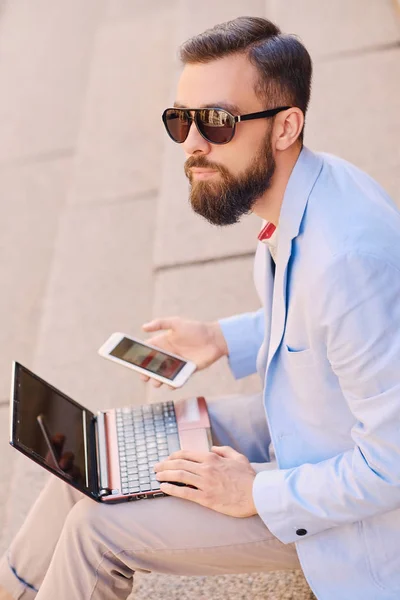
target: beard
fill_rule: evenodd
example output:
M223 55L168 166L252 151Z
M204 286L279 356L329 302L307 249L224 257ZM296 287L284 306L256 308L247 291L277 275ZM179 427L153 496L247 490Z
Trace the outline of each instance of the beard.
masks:
M208 161L205 156L191 156L186 162L184 168L191 185L189 199L194 212L200 215L213 225L223 226L237 223L243 215L251 213L254 204L265 192L270 186L276 167L269 132L250 167L238 177L233 176L225 167ZM214 169L220 173L219 181L195 181L190 170L193 167Z

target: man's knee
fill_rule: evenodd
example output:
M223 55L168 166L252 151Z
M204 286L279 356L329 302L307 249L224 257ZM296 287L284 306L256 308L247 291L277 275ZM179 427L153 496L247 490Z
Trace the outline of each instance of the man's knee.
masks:
M83 498L77 502L69 512L64 525L63 532L70 536L88 539L95 536L100 532L104 532L107 515L104 513L111 508L94 501L89 498Z
M80 541L96 547L106 547L112 551L118 552L123 547L135 545L139 547L147 546L149 534L154 527L163 526L163 513L157 510L160 506L156 499L136 502L126 502L110 505L99 503L85 497L77 503L70 511L64 525L63 535L74 541ZM164 507L169 504L168 499L163 498L164 502Z

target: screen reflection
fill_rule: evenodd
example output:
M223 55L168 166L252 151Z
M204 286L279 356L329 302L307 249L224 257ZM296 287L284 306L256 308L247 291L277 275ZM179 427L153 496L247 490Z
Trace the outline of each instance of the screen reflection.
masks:
M19 368L15 391L17 402L14 429L16 440L29 451L40 457L45 464L60 475L80 486L85 485L86 481L85 460L85 443L84 428L85 410L76 405L64 396L23 368Z

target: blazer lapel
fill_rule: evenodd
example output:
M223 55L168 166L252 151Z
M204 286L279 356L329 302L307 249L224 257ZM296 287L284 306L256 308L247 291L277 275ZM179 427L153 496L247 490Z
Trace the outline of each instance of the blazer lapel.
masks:
M322 157L303 147L290 177L284 196L279 219L278 242L275 273L271 306L269 314L266 312L266 327L264 343L268 349L265 373L267 373L270 364L281 343L286 323L287 305L287 288L288 284L287 277L289 264L292 253L292 242L298 234L309 196L322 168L323 162ZM269 278L269 270L267 269L267 282ZM267 291L271 291L267 283ZM268 304L266 303L266 310L268 310Z
M274 281L274 273L275 267L268 247L263 243L259 241L256 253L254 265L254 280L257 291L264 310L265 322L264 340L257 357L257 371L262 379L265 371L267 355L271 330L271 319L273 299Z
M280 238L273 290L272 305L270 314L271 318L270 327L269 346L266 370L268 370L269 365L274 355L280 344L283 334L285 325L287 308L286 304L287 288L287 275L288 265L291 253L291 240Z

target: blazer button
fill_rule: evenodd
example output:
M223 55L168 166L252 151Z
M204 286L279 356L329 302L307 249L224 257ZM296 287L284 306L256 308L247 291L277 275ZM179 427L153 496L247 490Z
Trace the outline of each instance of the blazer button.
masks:
M296 531L296 534L300 536L303 536L307 534L307 530L301 528Z

